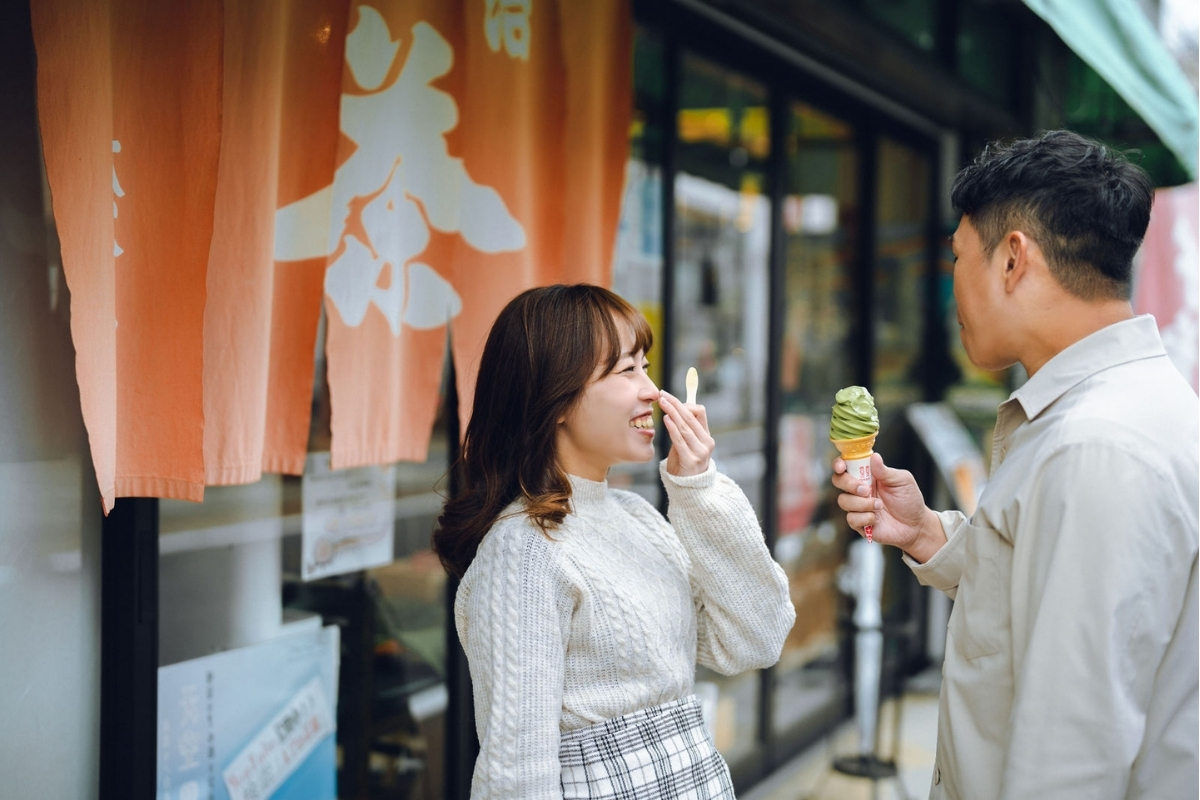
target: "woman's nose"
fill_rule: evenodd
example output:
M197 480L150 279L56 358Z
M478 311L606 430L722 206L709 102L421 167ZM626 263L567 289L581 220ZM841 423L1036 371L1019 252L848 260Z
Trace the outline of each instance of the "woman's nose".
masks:
M642 387L639 392L639 398L649 401L657 401L661 393L659 389L650 378L646 376Z

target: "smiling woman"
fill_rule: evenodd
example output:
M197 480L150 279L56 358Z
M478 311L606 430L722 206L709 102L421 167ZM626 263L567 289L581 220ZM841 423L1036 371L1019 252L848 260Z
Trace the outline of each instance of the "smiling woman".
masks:
M651 332L644 318L627 302L600 286L549 286L524 292L500 313L485 346L460 465L462 490L446 506L433 542L447 570L462 578L455 600L455 623L470 666L480 744L470 795L474 798L595 798L600 785L625 787L629 797L661 797L669 785L680 797L734 798L728 768L713 743L692 688L697 663L727 675L774 664L795 617L785 577L765 546L754 510L738 486L715 470L705 408L660 392L647 374ZM669 499L670 523L639 494L608 488L607 471L618 463L650 461L654 456L652 405L657 400L672 447L659 469Z
M649 363L642 350L633 342L634 334L629 325L622 325L619 360L611 370L604 370L604 365L599 366L574 406L560 419L556 435L556 446L559 462L568 473L598 481L605 480L609 468L619 463L649 461L654 455L654 425L652 404L661 394L646 372Z

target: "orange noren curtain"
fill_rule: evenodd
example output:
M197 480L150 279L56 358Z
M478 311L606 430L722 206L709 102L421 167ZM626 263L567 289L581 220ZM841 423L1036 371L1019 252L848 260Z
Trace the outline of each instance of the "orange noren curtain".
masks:
M468 417L476 363L487 329L504 303L527 287L554 282L607 282L619 211L631 101L631 21L627 2L548 0L265 0L260 3L33 0L33 27L38 54L39 114L54 212L68 281L82 405L105 509L120 495L202 499L204 485L252 482L264 471L302 472L307 441L317 325L324 304L334 467L424 459L436 411L448 330L457 362L463 419Z

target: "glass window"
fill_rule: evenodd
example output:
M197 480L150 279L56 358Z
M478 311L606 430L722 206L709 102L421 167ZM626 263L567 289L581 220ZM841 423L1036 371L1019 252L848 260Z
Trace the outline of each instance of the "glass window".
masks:
M902 416L905 405L922 400L923 392L920 370L926 304L925 291L929 257L928 232L929 224L930 160L927 154L890 139L884 137L879 141L876 210L876 242L874 284L874 364L872 389L880 415L880 447L883 452L898 450L888 444L905 425Z
M778 505L776 557L787 573L798 618L786 642L776 673L773 723L776 735L785 735L811 725L815 716L840 704L846 689L839 658L837 571L843 561L847 538L844 517L836 506L836 493L830 481L832 454L827 434L835 392L855 382L853 341L854 293L852 284L860 213L857 187L859 167L853 129L847 123L801 103L792 103L789 114L783 223L786 240L786 313L781 365L782 413L780 421Z
M285 633L322 624L338 624L342 648L339 672L338 735L339 789L361 797L432 798L442 794L446 704L446 575L430 546L430 538L446 492L449 448L445 420L438 416L425 462L392 464L395 482L392 563L305 582L301 580L302 477L266 475L256 484L207 488L203 504L166 500L160 501L160 663L165 665L267 640ZM330 409L324 357L324 325L317 340L312 421L308 449L311 454L329 451Z
M871 386L879 413L881 431L875 448L894 466L916 468L919 456L913 444L905 414L907 405L924 400L926 302L930 256L931 170L929 154L886 137L879 140L877 151L875 251L873 282L874 361ZM898 549L887 548L881 607L885 622L898 624L913 617L917 596L917 581L902 563ZM884 670L893 670L894 659L903 659L915 644L911 637L898 635L885 638Z
M638 308L648 321L654 334L655 346L649 355L651 379L661 386L661 355L664 344L662 323L663 249L662 226L662 153L668 125L665 116L665 53L661 40L651 32L638 27L634 40L634 85L633 112L630 130L630 150L613 262L612 289ZM618 464L609 471L609 485L634 490L656 505L659 501L661 485L656 459L648 464ZM666 435L660 424L659 435Z
M676 256L673 307L675 323L675 364L670 386L682 392L687 368L695 366L699 373L699 399L706 405L711 430L717 443L716 460L722 471L738 483L756 508L761 510L768 325L768 268L770 204L765 192L765 174L770 145L766 90L762 85L690 53L683 57L677 125L679 169L675 178ZM733 769L757 748L759 678L754 671L730 679L699 669L697 677L701 693L717 686L715 742Z

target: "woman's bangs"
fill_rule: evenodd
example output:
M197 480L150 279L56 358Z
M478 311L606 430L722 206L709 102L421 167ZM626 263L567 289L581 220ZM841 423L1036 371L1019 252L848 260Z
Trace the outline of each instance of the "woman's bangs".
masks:
M611 358L609 369L613 367L622 354L620 331L617 326L622 322L627 325L627 329L632 335L632 353L640 352L644 355L649 353L653 344L653 333L647 320L638 310L622 298L612 294L613 306L607 311L611 324L605 326L606 338L610 339L608 350Z

